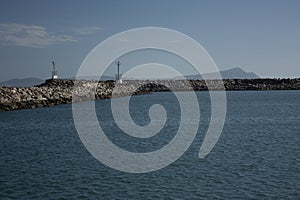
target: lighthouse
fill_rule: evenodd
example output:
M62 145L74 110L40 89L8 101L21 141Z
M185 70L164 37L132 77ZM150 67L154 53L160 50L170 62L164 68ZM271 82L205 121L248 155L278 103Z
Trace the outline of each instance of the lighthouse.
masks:
M122 79L121 78L122 74L120 74L120 68L121 62L119 60L116 62L117 68L117 74L115 75L116 83L118 84L122 84Z
M56 62L52 61L53 68L52 75L52 80L57 79L58 79L57 71L56 68L55 63Z

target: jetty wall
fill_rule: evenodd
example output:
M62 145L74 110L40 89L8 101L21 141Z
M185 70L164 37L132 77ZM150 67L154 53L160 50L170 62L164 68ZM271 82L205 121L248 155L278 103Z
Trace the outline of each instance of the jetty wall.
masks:
M123 85L116 85L114 81L90 81L86 80L76 81L76 87L77 91L74 92L76 99L72 98L73 96L74 80L48 80L44 83L34 87L22 87L18 88L12 87L0 87L0 111L6 111L23 109L40 107L51 106L61 104L65 104L80 101L105 99L115 97L126 96L131 95L134 90L133 95L146 94L153 92L176 91L188 91L192 90L197 91L207 91L208 89L207 85L209 85L211 90L221 90L220 84L221 80L137 80L133 80L123 81ZM229 79L223 80L225 90L300 90L300 78L295 79ZM91 88L96 88L95 93L89 92ZM135 88L139 88L136 91ZM86 94L85 91L89 91Z

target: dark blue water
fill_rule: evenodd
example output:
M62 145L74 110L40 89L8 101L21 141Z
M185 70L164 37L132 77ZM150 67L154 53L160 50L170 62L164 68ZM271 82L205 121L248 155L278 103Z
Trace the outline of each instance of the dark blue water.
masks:
M211 153L203 159L198 159L198 152L207 129L210 115L210 100L207 92L197 92L201 109L201 118L199 130L195 140L186 153L179 159L167 167L154 172L143 174L131 174L118 171L105 166L90 155L81 142L75 128L72 116L71 105L64 105L48 108L42 108L0 113L0 199L153 199L292 199L300 199L300 91L270 91L250 92L241 91L237 92L227 92L228 106L226 122L221 137ZM167 144L174 136L180 122L180 113L177 102L172 93L157 93L133 97L131 104L132 116L137 124L144 125L149 122L148 109L151 104L159 102L165 106L168 112L168 118L167 123L162 132L149 139L134 139L122 133L114 123L109 108L111 100L97 101L96 106L100 122L110 139L116 144L123 148L138 152L145 152L158 149Z

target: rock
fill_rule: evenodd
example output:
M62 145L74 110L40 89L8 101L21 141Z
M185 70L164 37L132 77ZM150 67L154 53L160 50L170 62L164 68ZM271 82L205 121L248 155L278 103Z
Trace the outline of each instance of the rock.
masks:
M221 83L221 80L209 80L206 82L203 80L155 80L151 81L143 80L131 80L123 81L123 85L117 85L112 81L99 81L81 80L76 82L76 87L74 88L75 80L47 80L46 82L36 87L11 88L7 87L0 87L0 111L16 110L21 109L49 106L81 101L96 100L111 98L114 91L114 97L118 97L130 95L147 94L152 92L177 91L187 91L191 90L200 91L207 91L209 84L211 90L220 90L219 84ZM294 79L229 79L223 80L224 86L226 90L300 90L300 78ZM137 87L139 88L135 91L132 89ZM89 90L95 91L95 94Z

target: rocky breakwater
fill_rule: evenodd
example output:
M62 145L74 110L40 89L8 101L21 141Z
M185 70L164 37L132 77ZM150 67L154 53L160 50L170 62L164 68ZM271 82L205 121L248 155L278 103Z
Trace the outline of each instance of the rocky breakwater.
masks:
M18 88L14 87L0 87L0 111L4 111L24 109L57 105L62 104L66 104L79 101L98 100L129 95L131 95L134 88L132 85L123 85L119 87L115 87L115 83L112 81L94 81L80 80L75 82L74 80L47 80L46 82L40 85L33 87L22 87ZM145 91L138 90L138 91L133 92L133 95L142 94L148 93ZM75 87L74 94L75 99L73 96L73 89ZM74 83L77 85L74 87Z
M226 90L300 90L300 78L290 79L289 78L285 79L281 79L277 78L278 79L230 79L224 80L224 83Z
M189 91L193 90L198 91L204 91L208 90L207 84L209 85L211 90L220 90L225 88L225 90L300 90L300 78L295 79L229 79L223 80L224 87L219 86L223 84L221 80L138 80L132 80L124 81L122 85L116 85L114 81L94 81L80 80L75 82L74 80L48 80L44 83L35 87L23 87L19 88L11 87L4 87L0 88L0 111L5 111L39 107L50 106L75 102L94 100L98 100L116 97L141 94L147 94L152 92L179 91Z
M208 91L208 84L210 90L224 90L222 89L229 90L300 90L300 78L296 78L294 79L235 79L213 80L153 80L136 80L124 81L124 85L141 85L140 90L151 92L175 91L188 91L192 90L197 91Z

